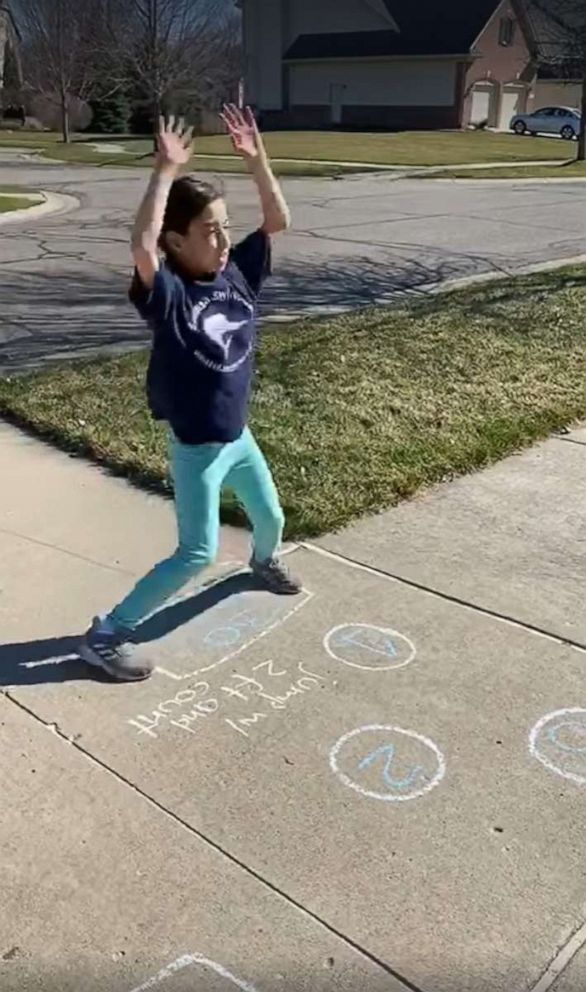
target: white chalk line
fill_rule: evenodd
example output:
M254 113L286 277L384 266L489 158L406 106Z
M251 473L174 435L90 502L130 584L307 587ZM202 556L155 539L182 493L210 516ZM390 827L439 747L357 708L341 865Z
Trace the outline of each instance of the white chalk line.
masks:
M278 618L271 625L260 632L232 652L206 667L184 674L178 674L161 667L156 667L155 672L176 681L183 681L208 672L221 666L237 657L278 628L296 614L313 599L315 594L303 587L302 592L305 597L282 616Z
M409 664L416 656L416 648L413 642L405 635L396 630L363 623L345 623L335 627L326 634L323 640L323 646L326 652L333 660L338 661L350 667L366 671L374 671L381 672L401 669ZM358 628L372 630L402 641L408 645L410 652L406 660L396 663L392 663L385 666L370 666L351 661L336 655L331 645L331 641L334 635L347 628ZM384 652L371 648L372 652L388 657ZM364 649L368 650L367 646L363 645ZM356 643L354 647L360 647Z
M445 775L446 769L446 764L444 755L433 741L417 732L390 725L380 725L376 724L357 728L343 735L336 743L330 751L330 767L332 771L344 785L363 796L387 802L404 802L423 796L441 782ZM370 731L380 731L391 732L411 738L423 744L433 752L438 762L438 768L433 778L426 783L423 787L406 795L384 794L365 789L349 777L338 765L338 755L347 742L357 736Z
M141 985L133 989L132 992L147 992L179 972L187 968L200 966L208 968L243 992L257 992L256 988L251 984L233 975L228 969L200 954L196 953L182 956Z
M65 655L52 657L52 658L39 661L23 662L20 666L29 669L33 669L53 665L59 665L68 662L77 661L81 660L79 654L75 653Z
M573 772L567 771L557 765L540 750L539 745L539 735L546 725L559 717L563 717L572 714L579 714L585 718L585 726L586 724L586 709L579 707L574 707L554 711L543 716L532 729L529 736L529 750L531 755L535 758L545 767L559 776L572 781L580 785L586 785L586 775L579 775Z
M570 939L553 959L546 971L537 984L530 989L529 992L549 992L560 976L567 968L580 950L586 945L586 922L580 928Z

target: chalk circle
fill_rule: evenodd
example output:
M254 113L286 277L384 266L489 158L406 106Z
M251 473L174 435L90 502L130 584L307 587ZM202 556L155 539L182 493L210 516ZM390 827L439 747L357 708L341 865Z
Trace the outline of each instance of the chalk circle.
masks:
M444 755L433 741L417 732L392 725L380 725L376 724L357 728L343 735L331 749L329 758L330 768L345 786L365 797L387 802L405 802L425 795L441 782L445 775L446 765ZM366 784L364 772L369 766L372 774L376 770L379 780L385 787L385 791L377 791ZM405 772L410 761L411 771L401 779L395 779L388 773L396 759L400 771ZM354 777L350 776L341 766L342 762L346 768L351 767Z
M529 736L529 748L531 755L549 770L580 785L586 785L586 709L578 707L556 710L542 717L532 729Z
M406 667L416 657L416 648L412 641L405 635L393 629L362 623L349 623L335 626L324 638L324 649L330 657L348 666L366 671L389 671Z

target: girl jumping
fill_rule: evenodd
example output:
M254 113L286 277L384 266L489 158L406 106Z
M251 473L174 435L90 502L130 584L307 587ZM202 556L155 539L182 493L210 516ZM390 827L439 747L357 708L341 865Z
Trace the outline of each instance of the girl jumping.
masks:
M178 531L178 548L172 556L154 567L107 617L95 619L79 650L84 660L123 682L148 678L154 667L136 659L133 649L136 628L215 558L218 550L220 495L223 484L234 490L253 526L252 572L264 587L277 594L297 594L301 587L277 556L282 536L284 517L269 468L246 423L254 359L256 303L262 286L270 272L271 236L286 229L290 223L289 209L271 167L252 113L229 105L222 116L237 152L244 158L257 186L263 214L263 226L231 248L227 206L221 193L212 185L188 175L177 176L192 154L192 132L181 123L161 121L155 168L133 228L132 245L135 272L129 297L154 334L147 379L148 400L153 417L169 424L169 449Z

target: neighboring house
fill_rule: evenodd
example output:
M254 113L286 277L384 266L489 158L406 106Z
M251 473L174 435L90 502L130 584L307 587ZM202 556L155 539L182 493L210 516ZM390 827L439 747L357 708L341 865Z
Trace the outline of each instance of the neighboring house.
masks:
M346 126L360 128L460 128L474 122L507 127L512 114L526 109L534 76L530 30L519 0L238 0L242 8L246 65L247 99L259 109L265 126L288 127Z
M550 66L543 66L538 69L538 76L535 87L535 94L529 105L529 109L537 109L545 107L560 106L565 107L580 108L582 101L582 82L575 78L561 77L559 70Z
M461 124L465 126L470 124L477 125L485 122L488 126L503 129L508 128L512 117L529 109L533 82L535 75L532 38L524 7L514 0L504 0L504 2L491 4L492 10L470 48L471 61L466 70L466 86Z
M579 34L583 37L586 26L586 7L580 23L573 26L562 22L559 17L560 6L553 0L525 0L531 32L534 40L535 59L537 66L537 76L534 87L533 107L556 106L581 107L583 66L575 63L573 59L575 39ZM571 9L568 5L566 16L571 16Z

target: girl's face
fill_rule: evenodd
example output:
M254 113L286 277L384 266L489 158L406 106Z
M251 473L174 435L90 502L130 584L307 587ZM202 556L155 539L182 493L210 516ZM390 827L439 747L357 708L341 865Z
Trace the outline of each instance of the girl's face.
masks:
M231 243L227 207L224 199L219 198L208 205L200 215L191 222L186 235L180 235L174 232L169 233L168 240L182 267L194 277L215 274L223 270L227 266Z

